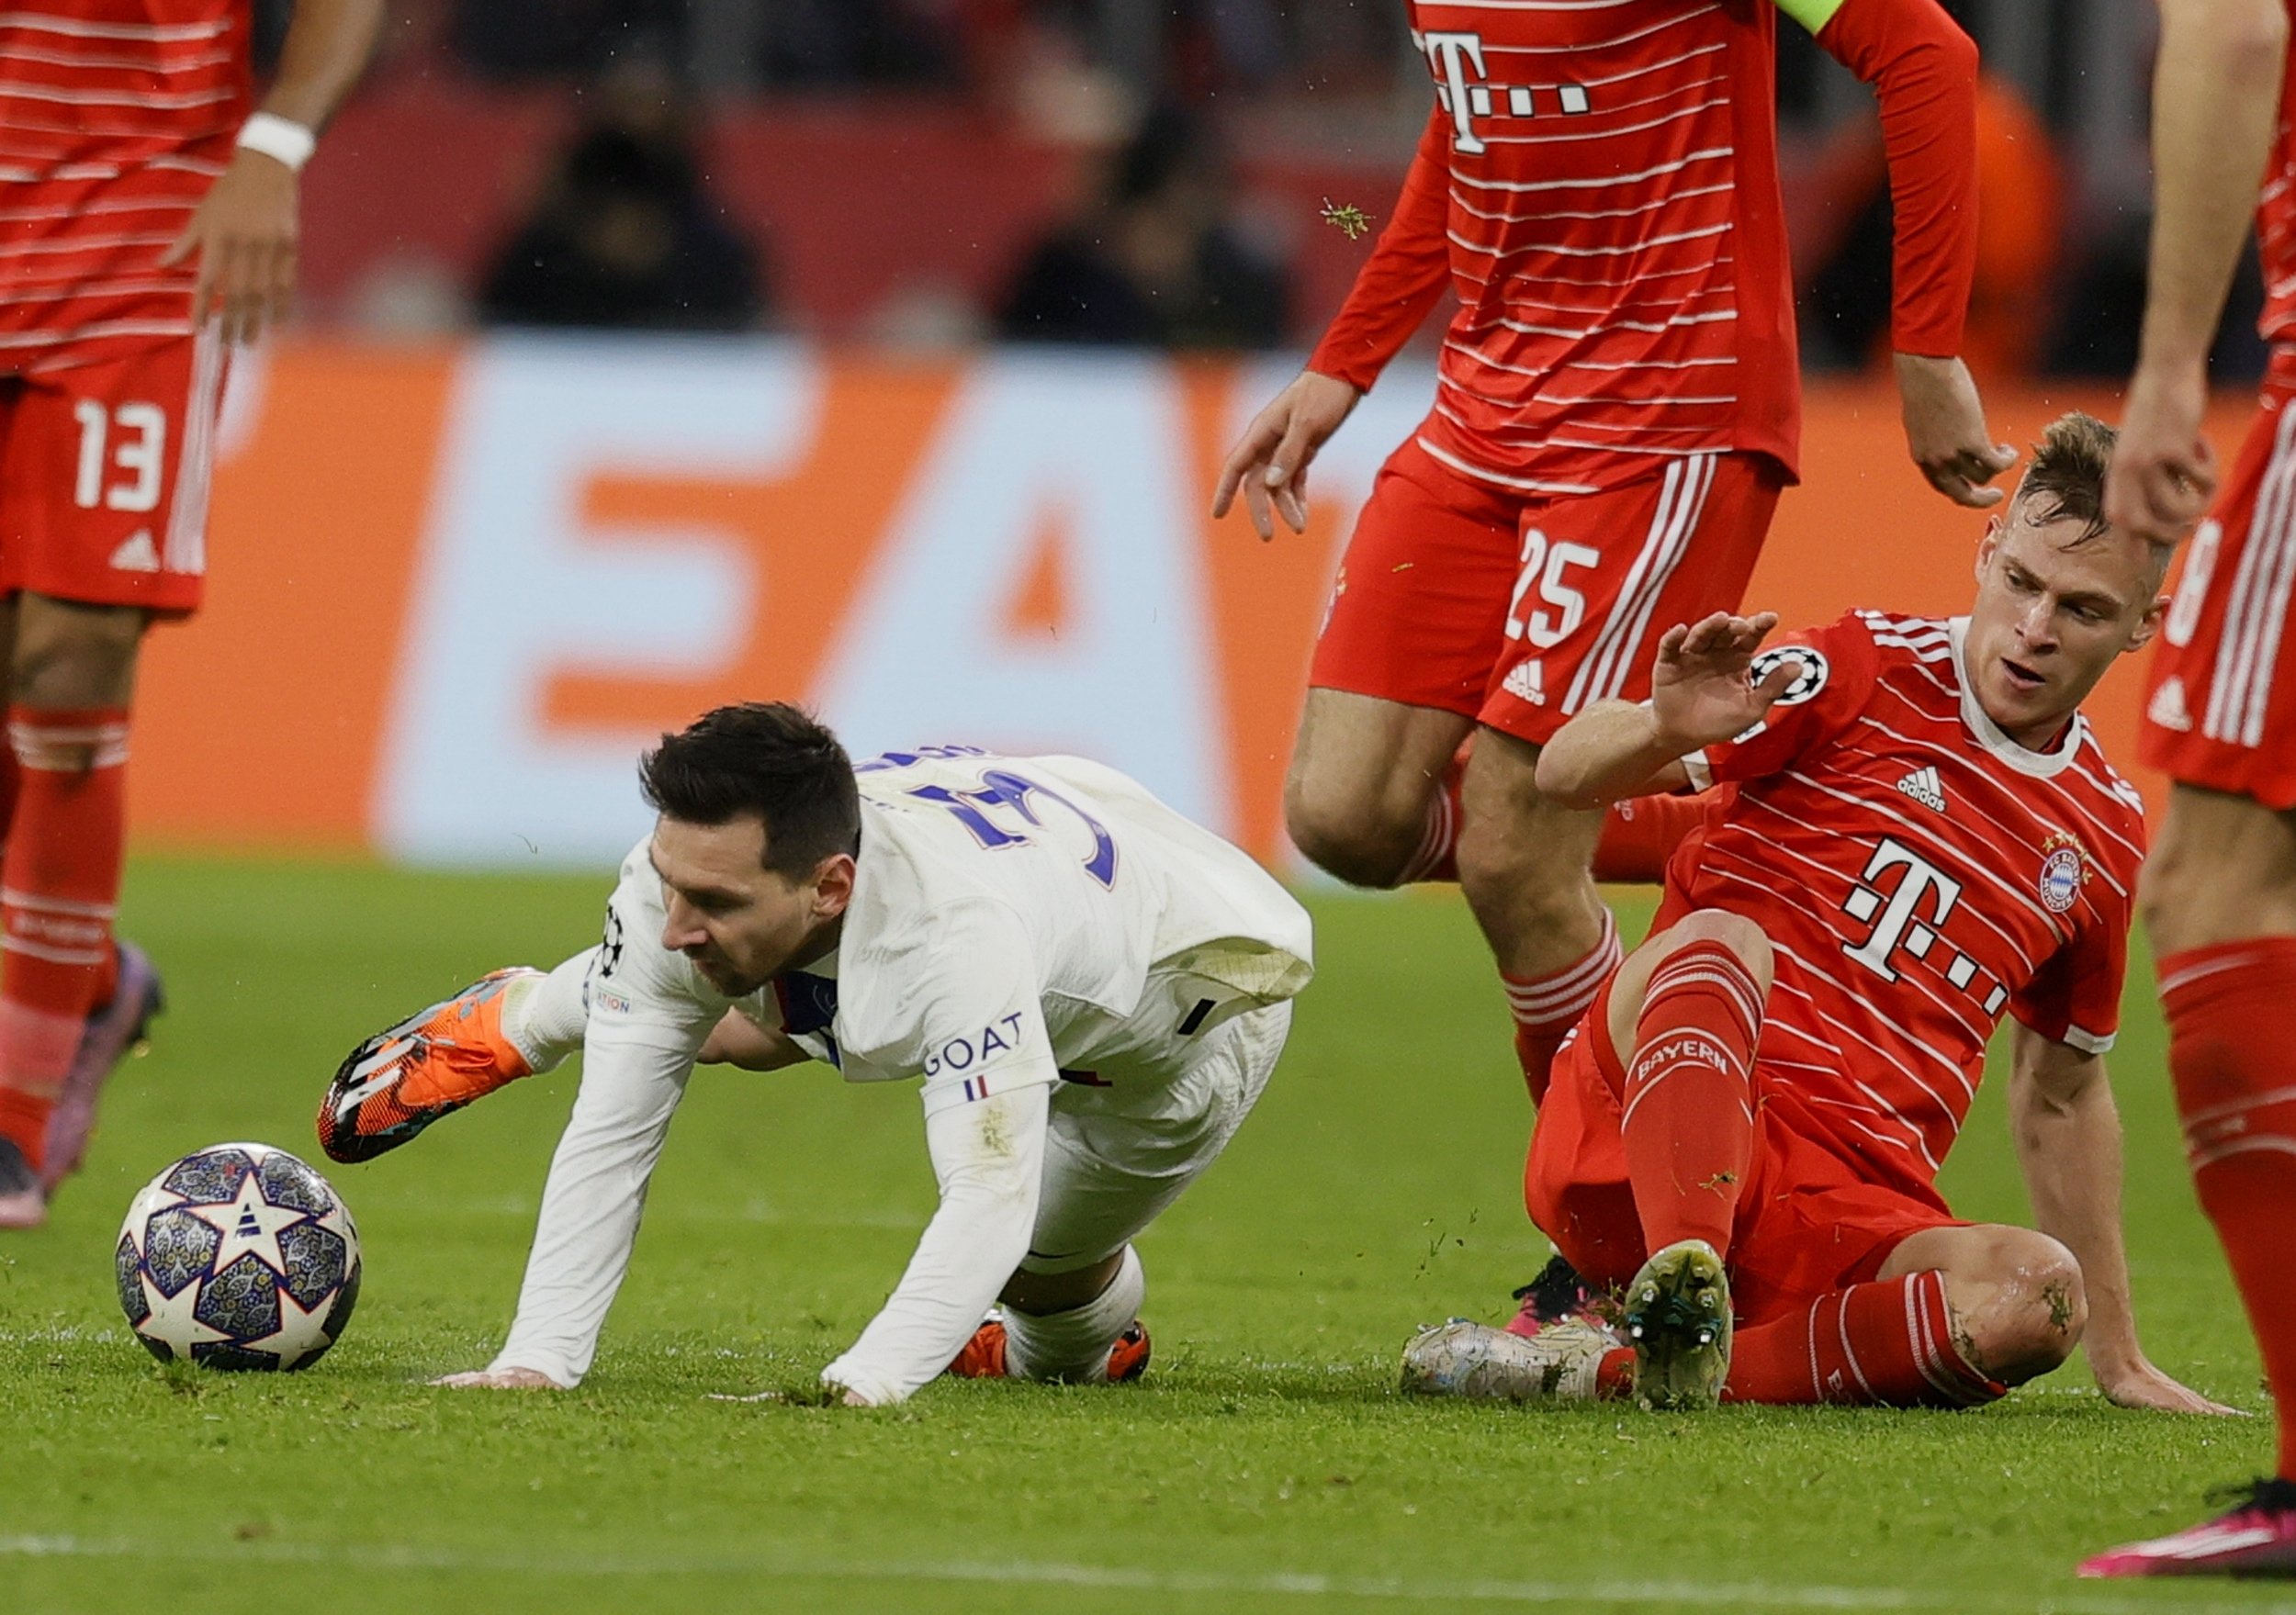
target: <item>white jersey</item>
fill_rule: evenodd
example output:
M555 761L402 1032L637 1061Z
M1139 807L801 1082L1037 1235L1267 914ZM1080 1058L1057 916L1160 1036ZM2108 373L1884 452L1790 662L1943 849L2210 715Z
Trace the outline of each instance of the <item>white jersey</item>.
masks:
M626 1262L647 1179L701 1044L728 1007L786 1037L854 1082L923 1078L922 1100L943 1206L884 1314L825 1377L873 1401L898 1400L938 1374L955 1354L1026 1251L1050 1087L1064 1082L1148 1090L1179 1076L1201 1035L1239 1014L1296 996L1311 976L1311 932L1305 910L1248 856L1176 813L1123 774L1074 757L1019 758L932 747L859 764L862 820L854 890L834 951L739 1001L716 992L685 957L662 946L667 914L647 842L632 849L610 903L606 936L585 967L582 1091L554 1163L516 1323L496 1364L536 1369L567 1385L581 1377ZM1028 1168L1026 1186L988 1181ZM537 1046L526 1051L542 1067L558 1051Z

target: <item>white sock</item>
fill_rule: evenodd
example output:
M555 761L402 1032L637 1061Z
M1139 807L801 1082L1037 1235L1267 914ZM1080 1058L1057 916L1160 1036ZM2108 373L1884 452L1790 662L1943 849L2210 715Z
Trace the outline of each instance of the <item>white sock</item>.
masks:
M502 1020L503 1032L535 1072L548 1071L581 1048L588 1019L583 990L596 949L592 948L568 959L544 976L521 978L507 988Z
M1003 1310L1007 1331L1006 1366L1008 1378L1097 1384L1106 1380L1108 1353L1120 1335L1136 1320L1144 1296L1144 1272L1135 1250L1128 1245L1115 1277L1098 1296L1080 1307L1052 1314L1028 1314L1007 1306Z

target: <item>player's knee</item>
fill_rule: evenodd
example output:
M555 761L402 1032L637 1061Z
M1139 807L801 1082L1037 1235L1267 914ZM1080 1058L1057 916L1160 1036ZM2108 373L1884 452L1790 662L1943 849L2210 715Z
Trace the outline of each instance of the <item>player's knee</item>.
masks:
M2088 1310L2083 1276L2076 1257L2057 1240L2033 1230L2003 1228L1988 1241L1985 1260L1974 1272L1948 1275L1949 1294L1962 1297L1954 1309L1984 1371L2009 1385L2020 1384L2057 1368L2069 1357L2084 1333Z
M75 607L48 600L42 610L20 610L10 670L10 699L16 705L74 711L126 704L146 618L141 611L127 608Z
M1668 952L1698 942L1716 943L1729 949L1766 992L1773 979L1773 951L1767 934L1757 922L1739 914L1717 909L1694 911L1671 925L1660 940Z
M1397 884L1425 832L1426 803L1423 797L1409 801L1407 792L1383 792L1369 783L1316 776L1296 776L1287 783L1284 801L1287 833L1304 856L1316 866L1341 880L1358 886L1384 888Z

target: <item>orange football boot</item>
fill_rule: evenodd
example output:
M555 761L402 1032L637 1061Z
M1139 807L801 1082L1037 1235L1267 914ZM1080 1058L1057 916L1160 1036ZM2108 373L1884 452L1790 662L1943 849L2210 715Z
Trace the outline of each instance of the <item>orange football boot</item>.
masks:
M522 980L539 980L544 972L522 966L495 972L360 1044L339 1067L320 1106L315 1124L321 1148L334 1161L366 1161L405 1143L432 1123L529 1072L531 1068L502 1031L501 1020L507 989Z
M1007 1329L1000 1318L992 1318L981 1325L945 1372L951 1376L973 1378L1007 1378ZM1148 1368L1152 1352L1151 1341L1143 1324L1136 1318L1110 1347L1107 1361L1106 1382L1112 1384L1130 1383L1142 1377Z

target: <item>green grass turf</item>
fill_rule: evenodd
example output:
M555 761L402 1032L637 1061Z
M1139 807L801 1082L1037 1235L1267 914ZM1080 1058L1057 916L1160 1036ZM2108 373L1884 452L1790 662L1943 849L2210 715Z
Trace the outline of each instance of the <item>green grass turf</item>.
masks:
M933 1198L910 1093L844 1088L822 1072L702 1075L671 1137L634 1266L590 1383L566 1396L477 1395L427 1389L424 1377L484 1363L507 1323L546 1163L573 1087L569 1072L512 1090L377 1164L333 1171L364 1230L367 1284L346 1341L306 1374L165 1377L128 1337L110 1291L108 1250L131 1191L182 1151L242 1137L310 1152L312 1102L355 1039L486 967L553 959L591 940L608 880L414 876L357 866L144 859L131 872L128 925L164 965L173 1001L152 1052L117 1080L89 1169L61 1195L51 1228L0 1243L0 1611L251 1608L247 1594L333 1610L476 1609L1345 1609L1415 1605L2110 1611L2296 1607L2296 1587L2076 1583L2068 1568L2082 1552L2196 1518L2203 1490L2267 1465L2268 1422L2162 1419L2105 1407L2078 1363L1976 1415L1736 1410L1696 1419L1405 1403L1390 1390L1397 1349L1415 1325L1460 1311L1493 1318L1545 1254L1516 1198L1525 1116L1496 992L1464 911L1444 897L1319 901L1321 973L1269 1097L1219 1168L1144 1240L1157 1364L1145 1385L1111 1391L944 1383L889 1412L721 1405L704 1395L801 1382L852 1337L895 1278ZM2161 1365L2223 1399L2262 1412L2255 1356L2174 1148L2157 1019L2139 981L2117 1067L2130 1137L2130 1239L2146 1340ZM2016 1219L2024 1207L1992 1086L1947 1177L1965 1215Z

